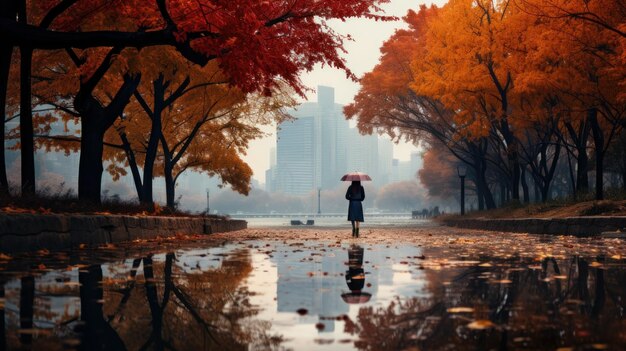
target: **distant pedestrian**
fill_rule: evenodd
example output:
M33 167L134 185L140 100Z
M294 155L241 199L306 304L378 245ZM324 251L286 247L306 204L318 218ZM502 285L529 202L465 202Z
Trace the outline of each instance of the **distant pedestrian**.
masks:
M359 238L359 223L364 221L362 202L365 198L365 194L364 189L360 181L352 181L351 185L348 187L345 198L349 201L348 214L348 221L351 221L352 225L352 237Z

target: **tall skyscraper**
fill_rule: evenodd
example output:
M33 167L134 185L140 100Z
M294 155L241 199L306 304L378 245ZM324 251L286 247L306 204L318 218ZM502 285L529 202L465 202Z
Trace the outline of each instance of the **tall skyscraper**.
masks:
M377 183L381 181L387 182L391 168L392 150L391 142L387 140L379 150L379 139L377 135L363 136L350 126L343 113L343 106L334 102L334 88L318 86L318 101L314 103L305 103L288 112L297 120L283 123L277 127L276 164L266 172L266 179L271 179L271 185L266 189L294 195L307 195L319 188L324 189L332 189L338 186L341 176L349 171L361 171L370 174ZM385 167L385 171L381 171L381 165Z
M317 115L318 109L316 103L306 103L299 106L298 110L290 112L297 119L280 124L277 129L276 168L275 187L277 191L295 195L306 195L320 184L320 162L319 119Z

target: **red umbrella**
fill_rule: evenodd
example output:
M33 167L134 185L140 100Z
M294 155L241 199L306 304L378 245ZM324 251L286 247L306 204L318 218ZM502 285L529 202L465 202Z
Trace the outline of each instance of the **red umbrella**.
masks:
M341 179L341 181L370 181L372 180L370 176L364 173L360 172L350 172L352 173L345 174Z

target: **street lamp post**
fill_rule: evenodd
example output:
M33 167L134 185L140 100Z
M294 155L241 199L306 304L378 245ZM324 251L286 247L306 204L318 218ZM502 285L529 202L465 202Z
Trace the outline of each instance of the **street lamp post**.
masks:
M461 210L461 215L465 215L465 179L467 172L467 168L462 165L457 167L457 172L459 177L461 181L461 198L460 202L461 202L460 206Z
M206 189L207 199L207 209L206 211L208 216L210 213L210 192L208 188Z
M321 187L318 187L318 215L321 215Z

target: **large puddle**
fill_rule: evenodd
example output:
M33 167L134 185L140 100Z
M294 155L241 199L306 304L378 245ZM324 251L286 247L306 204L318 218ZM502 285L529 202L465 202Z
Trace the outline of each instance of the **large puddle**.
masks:
M199 249L179 249L129 258L70 259L64 268L49 268L43 263L27 272L12 271L7 262L0 261L0 323L0 340L8 349L161 350L325 349L334 350L556 350L626 349L626 323L623 315L626 298L626 267L621 257L604 255L601 249L592 255L580 256L566 252L556 256L539 257L482 254L414 245L285 241L249 241Z

